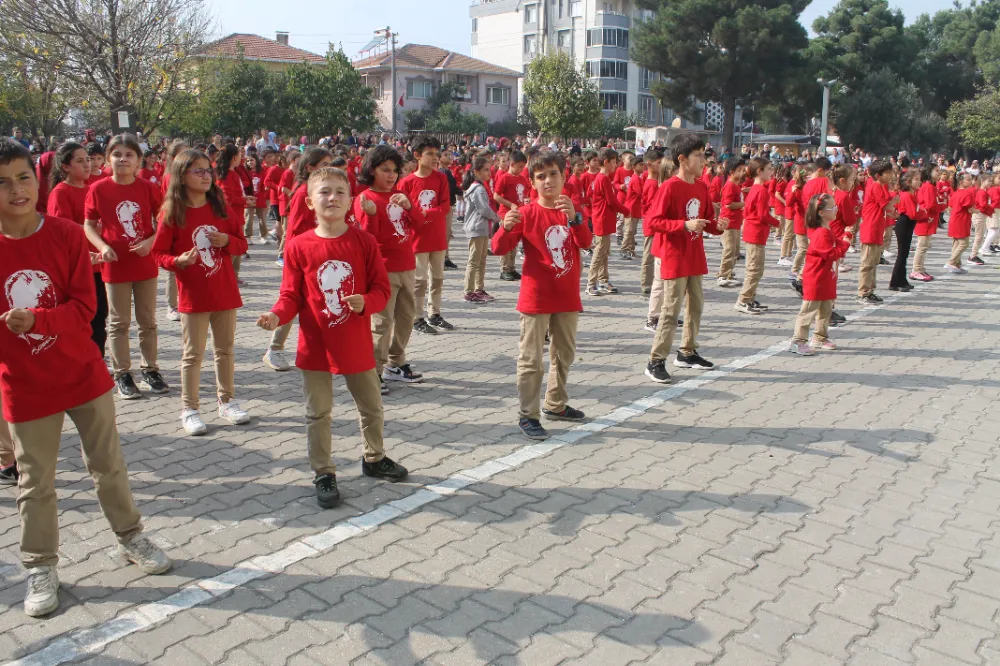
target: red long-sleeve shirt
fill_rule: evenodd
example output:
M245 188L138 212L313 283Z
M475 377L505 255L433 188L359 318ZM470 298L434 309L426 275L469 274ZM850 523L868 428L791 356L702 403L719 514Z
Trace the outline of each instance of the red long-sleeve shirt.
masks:
M411 207L409 211L394 203L390 203L390 198L399 191L379 192L367 189L363 196L376 205L376 213L372 216L364 212L360 195L355 198L353 210L355 218L364 230L373 236L377 242L388 273L414 270L416 265L413 244L413 227L422 222L419 208L411 203Z
M769 195L764 184L754 184L747 196L745 202L742 231L742 238L744 242L759 245L766 245L771 228L780 226L778 220L771 215L769 208Z
M975 195L975 208L982 214L988 216L992 215L994 208L990 200L989 194L986 189L978 188L977 187Z
M643 188L648 172L644 172L640 175L633 175L630 179L625 199L625 206L629 209L628 217L640 219L643 215L642 206L642 200Z
M267 193L268 199L270 205L277 205L279 201L279 182L286 169L277 165L273 165L266 170L263 181L263 187Z
M141 257L130 249L154 235L153 220L158 213L162 202L162 194L155 185L138 178L128 185L120 185L109 177L91 184L85 203L85 219L101 221L101 238L116 252L117 261L101 263L102 276L105 283L120 283L144 281L155 278L158 273L156 264L151 255Z
M660 272L661 279L673 279L695 275L704 275L708 272L702 233L688 231L685 224L689 219L704 219L709 221L704 230L719 236L722 232L714 221L715 215L708 188L700 178L689 184L676 175L661 184L657 191L655 200L644 223L647 228L655 234L651 253L661 259Z
M863 244L881 245L884 239L885 223L885 208L892 198L887 188L872 177L867 183L864 193L862 208L862 219L859 232L860 240Z
M743 221L743 208L733 209L728 208L728 204L738 204L743 203L744 199L742 189L742 184L729 180L722 188L719 217L728 220L728 225L727 230L741 230Z
M805 216L805 207L802 196L802 188L796 186L795 181L790 181L785 190L786 210L786 217L791 211L791 216L793 220L793 230L796 235L806 235Z
M617 221L616 213L629 216L629 209L623 204L619 202L610 179L604 173L600 173L594 179L592 189L592 210L594 235L599 236L613 235L616 231Z
M423 253L443 251L448 248L447 217L450 210L450 187L447 177L437 169L426 177L419 177L415 171L399 181L398 189L406 195L414 208L419 208L423 217L422 223L414 225L414 253Z
M305 204L308 193L307 187L304 183L295 189L288 203L287 227L286 232L289 240L316 227L316 213Z
M289 197L285 194L284 189L292 190L294 187L296 176L294 169L286 169L280 176L278 183L278 192L279 214L286 217L289 213L288 205L289 201Z
M937 207L937 193L933 184L929 182L923 182L916 195L916 204L923 214L921 219L913 218L916 222L914 233L918 236L929 236L936 233L938 220ZM904 213L903 197L901 197L899 212Z
M852 228L857 222L857 217L853 199L853 192L837 189L834 194L835 203L838 207L837 216L830 226L836 239L842 239L847 231Z
M222 191L228 206L238 215L242 218L246 205L246 198L244 190L243 182L239 173L235 168L231 168L224 179L217 179L216 184Z
M972 187L964 189L956 189L952 194L949 202L951 213L948 224L948 236L952 238L968 238L971 233L971 210L974 206L975 191Z
M845 256L850 243L842 238L837 238L831 228L808 229L809 244L803 269L802 276L803 299L809 301L820 301L835 300L837 296L837 286L838 272L834 263Z
M651 208L655 200L657 192L661 183L655 178L651 177L647 177L644 182L643 186L642 201L642 216L645 221L651 213ZM652 234L644 229L643 234L648 235Z

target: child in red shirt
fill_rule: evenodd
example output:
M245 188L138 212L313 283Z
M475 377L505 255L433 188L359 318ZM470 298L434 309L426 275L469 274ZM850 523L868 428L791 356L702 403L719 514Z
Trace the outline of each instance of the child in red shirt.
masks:
M935 185L939 178L937 166L923 169L920 187L917 194L917 204L927 213L927 217L915 225L914 233L917 238L917 248L914 256L913 269L909 276L910 279L928 283L934 279L925 269L925 258L931 243L931 238L937 230L940 213L937 190Z
M159 185L159 176L156 167L158 161L158 157L156 152L152 150L146 150L142 156L142 167L138 172L137 177L148 181L155 185Z
M747 161L739 157L729 158L725 166L726 182L722 189L721 195L719 219L727 220L726 228L722 234L722 253L717 280L718 287L729 288L738 286L742 283L735 278L734 269L739 253L744 204L744 182L746 178Z
M893 176L892 164L884 161L875 161L869 167L869 178L863 195L862 216L859 232L862 249L861 263L859 273L858 302L864 304L878 304L883 300L874 293L876 285L876 269L882 257L886 215L895 200L890 194L887 187Z
M58 513L55 483L63 423L67 413L78 429L88 473L94 478L100 507L116 535L118 553L148 574L161 574L171 567L171 560L142 534L141 518L131 492L115 419L113 383L95 346L90 341L90 323L96 308L92 263L86 238L78 223L37 213L38 186L30 152L15 141L0 140L0 277L0 284L5 285L5 298L0 301L0 388L4 420L9 423L20 477L18 503L21 522L21 559L29 574L23 611L34 618L52 613L58 606Z
M642 157L646 165L646 177L643 181L641 200L641 216L643 220L647 219L658 188L663 179L660 175L663 158L663 151L658 148L649 148ZM642 258L640 270L640 282L643 296L650 296L656 278L655 263L656 258L652 252L654 235L643 223L642 232L644 237ZM658 308L653 316L658 318L659 314ZM651 328L655 330L655 325Z
M258 244L265 245L268 233L266 220L268 201L268 193L264 185L264 180L266 172L259 157L252 153L247 155L245 162L250 179L250 187L254 197L253 205L247 205L244 234L250 244L252 239L255 216L258 224L259 239Z
M967 272L962 266L961 260L962 254L969 246L969 238L971 234L972 214L975 210L975 191L973 176L968 173L964 173L959 177L958 186L951 195L949 202L951 213L948 223L948 234L953 242L951 257L943 267L950 272L957 274L963 274Z
M806 223L810 238L803 276L803 300L795 326L795 331L790 348L791 353L807 356L813 355L814 350L832 351L837 349L836 345L827 335L837 291L838 272L836 262L843 258L850 244L848 240L837 237L830 227L838 212L834 197L827 193L821 193L810 200L806 215ZM810 326L814 319L816 323L816 329L811 341L807 344Z
M183 348L181 367L182 426L188 435L203 435L208 430L199 414L199 391L201 368L210 329L213 341L219 416L234 425L249 423L249 417L234 398L234 343L238 308L243 305L236 279L236 272L231 258L246 252L248 244L242 232L243 222L226 203L220 190L212 180L212 167L207 155L195 150L187 150L173 161L171 182L162 210L152 252L159 266L175 274L178 280Z
M270 312L260 316L258 326L270 331L299 315L300 333L295 365L302 370L306 408L308 450L319 506L330 509L340 501L331 449L331 415L333 407L333 375L342 375L359 412L364 451L361 470L367 476L398 482L407 476L407 470L385 456L383 438L384 416L370 326L371 315L383 309L391 298L390 280L375 237L345 221L352 206L349 177L343 170L324 166L312 172L306 185L307 204L315 213L317 225L287 241L285 265L279 299Z
M138 388L158 394L168 393L169 388L159 371L157 363L158 347L156 308L158 267L151 254L154 237L153 223L162 202L160 189L147 181L136 178L140 153L138 142L132 134L122 134L114 137L107 146L112 168L112 176L91 185L85 204L85 229L87 237L103 258L102 276L107 288L110 316L109 332L112 364L119 396L127 400L141 398ZM139 387L132 378L129 339L133 302L142 362Z
M631 150L625 150L620 155L621 163L614 172L612 182L616 197L620 204L627 207L626 198L630 182L634 175L634 166L636 162L636 156ZM618 214L616 224L616 240L619 247L624 249L627 230L630 223L628 214ZM634 227L632 235L634 240Z
M616 230L616 214L628 215L629 209L619 201L611 179L615 173L618 157L617 152L611 148L602 148L598 156L602 169L595 177L592 184L591 196L593 219L594 250L588 275L587 295L594 296L609 294L616 294L620 291L609 281L608 263L612 236Z
M903 173L900 183L898 210L899 215L894 226L894 231L897 241L897 252L889 286L889 290L906 292L914 289L907 279L906 265L909 257L912 238L917 226L927 222L929 212L921 207L918 197L918 192L921 187L921 173L915 169L911 169Z
M747 175L754 182L745 202L742 233L742 238L746 246L746 262L743 286L734 308L739 312L752 315L759 315L768 309L757 301L756 294L760 280L764 272L766 244L772 227L777 227L780 223L769 213L769 199L765 185L772 178L773 167L769 161L760 157L754 157L748 162Z
M108 177L108 174L104 171L105 161L105 148L100 144L95 142L87 145L87 150L90 166L90 174L87 179L86 184L89 186L98 181Z
M292 193L297 173L297 163L303 154L296 148L287 151L287 167L281 175L277 186L280 223L282 229L287 229L289 210L289 198ZM275 265L283 268L283 251L286 240L285 235L279 233L279 255Z
M285 159L284 154L279 153L268 147L263 154L265 170L263 181L263 187L267 195L268 211L268 219L274 221L274 226L264 239L267 244L279 243L283 233L283 229L278 202L279 181L285 170Z
M519 400L519 428L530 439L544 439L549 436L539 421L542 412L550 419L577 421L584 419L583 412L568 405L566 382L575 354L578 316L582 309L579 290L580 276L580 248L591 245L592 234L563 191L565 181L563 157L559 154L546 150L534 154L529 167L532 182L539 195L538 201L508 212L492 242L494 254L502 254L514 248L523 240L524 254L523 275L517 308L521 315L517 384ZM545 336L550 335L550 369L544 408L540 411Z
M514 151L509 158L509 165L506 171L500 172L493 181L492 197L498 207L497 212L499 219L503 220L509 210L516 209L531 202L532 187L529 179L525 173L528 158L520 151ZM515 262L516 258L515 248L501 257L501 279L510 281L517 274Z
M993 255L999 252L996 243L999 236L1000 238L1000 176L995 176L992 185L988 190L990 205L993 210L992 214L987 220L987 234L981 251Z
M993 175L983 173L978 176L978 186L975 193L975 209L972 220L974 234L969 259L970 263L981 266L986 263L978 256L983 246L987 223L993 216L994 208L990 198L989 191L993 183Z
M829 176L829 171L832 165L828 158L821 156L814 161L815 170L812 177L803 186L801 197L803 211L807 209L811 199L819 194L832 194ZM807 229L802 229L802 233L796 232L796 242L797 250L789 277L792 281L800 282L809 240Z
M621 258L628 260L634 259L636 243L635 238L638 225L642 218L642 196L644 183L647 176L646 163L640 159L632 163L632 176L626 175L625 182L626 190L624 203L629 212L625 218L624 236L621 245Z

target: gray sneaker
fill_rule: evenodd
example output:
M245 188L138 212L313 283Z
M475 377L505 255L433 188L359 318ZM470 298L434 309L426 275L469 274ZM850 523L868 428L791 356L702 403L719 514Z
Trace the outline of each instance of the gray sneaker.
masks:
M119 543L117 547L119 553L124 559L137 565L143 573L152 575L164 573L172 567L172 561L161 549L156 546L145 536L138 535L123 543Z
M290 365L287 359L285 351L279 350L268 350L262 359L264 363L273 370L281 372L290 370Z
M39 617L47 615L55 611L59 607L58 596L59 581L55 566L38 566L29 569L26 593L24 601L24 610L27 615L33 617Z

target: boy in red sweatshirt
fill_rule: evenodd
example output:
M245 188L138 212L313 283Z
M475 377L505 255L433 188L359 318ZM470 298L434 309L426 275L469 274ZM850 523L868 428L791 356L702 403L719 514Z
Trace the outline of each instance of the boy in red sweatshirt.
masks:
M740 157L729 158L725 166L726 184L722 187L719 218L727 220L727 226L722 235L722 256L717 281L718 287L729 288L738 286L742 283L736 280L734 270L739 253L744 204L744 182L746 178L747 161Z
M773 174L773 167L767 159L759 157L750 158L746 176L754 182L745 202L742 238L746 246L746 263L743 287L734 308L739 312L752 315L759 315L768 309L756 299L757 288L764 272L766 245L771 229L779 226L780 222L770 214L769 198L766 187Z
M671 349L681 305L687 299L682 339L674 363L679 368L711 369L715 366L697 353L697 340L704 303L702 282L708 270L702 235L703 230L718 236L726 229L726 219L716 222L713 218L715 213L708 186L699 178L704 164L704 141L695 134L680 134L672 141L671 152L678 173L660 185L647 219L648 229L659 236L653 243L660 251L660 272L659 279L663 280L663 301L655 337L645 375L657 383L668 383L672 380L665 368L665 360Z
M384 417L370 325L371 314L384 309L391 295L389 277L376 240L369 233L347 224L345 219L352 206L348 174L338 168L324 167L313 172L308 181L308 206L316 212L317 227L294 238L286 245L285 263L279 299L271 311L259 317L258 326L269 331L299 316L300 332L296 364L302 371L306 404L308 450L319 506L333 508L341 500L331 453L332 376L342 375L358 409L364 448L362 471L366 476L396 481L406 478L407 470L384 455L383 436Z
M628 260L634 259L636 244L635 239L637 228L642 218L642 197L644 184L648 174L645 162L637 159L632 166L633 174L626 177L627 192L625 198L625 205L629 210L626 220L624 237L621 246L621 258Z
M892 165L885 161L875 161L869 167L869 176L864 194L862 208L862 218L859 233L862 248L859 272L858 302L862 304L878 304L883 300L874 293L876 285L876 269L882 257L886 216L895 200L889 192L888 185L893 175Z
M536 153L528 169L539 196L538 201L507 213L499 230L492 240L493 254L499 255L511 250L522 240L525 253L521 286L517 309L521 314L517 385L520 404L519 427L530 439L546 439L549 433L540 425L541 412L551 419L578 421L584 418L583 412L569 406L566 385L569 370L575 356L577 323L582 307L579 290L580 274L580 249L591 246L592 234L568 196L562 193L565 181L563 157L557 153L547 150ZM540 411L545 336L548 331L550 338L550 368L544 408Z
M619 203L625 206L629 183L634 173L634 165L637 157L631 150L625 150L620 155L620 163L613 175L612 184ZM616 239L618 246L622 248L629 220L628 216L618 215L616 225Z
M615 234L617 214L628 215L629 209L619 201L611 179L615 173L618 157L617 152L611 148L602 148L598 155L602 170L593 179L591 199L593 215L594 238L594 251L588 275L587 294L593 296L618 293L618 289L609 282L608 261L611 243L611 236Z
M663 151L658 148L649 148L642 158L646 164L646 176L643 181L643 191L641 197L642 204L641 208L643 220L647 219L657 191L661 182L660 172L663 158ZM652 253L652 246L654 235L643 221L642 231L644 236L642 261L640 271L640 282L643 296L650 296L655 276L655 258Z
M948 222L948 234L953 242L951 257L944 267L948 271L955 274L963 274L967 272L962 266L962 254L968 248L972 224L972 215L975 210L975 196L976 190L972 174L964 173L959 177L958 186L950 196L949 205L952 212Z
M492 196L497 208L498 217L503 220L508 211L530 203L532 187L529 179L525 172L527 161L525 154L520 151L513 151L509 158L509 165L505 160L506 170L499 171L494 181L495 189L492 190ZM515 266L516 253L514 249L500 257L501 267L501 279L507 281L515 281L520 278Z
M993 217L994 205L991 201L989 190L993 182L993 176L989 174L980 174L975 193L975 210L972 217L973 230L974 234L969 259L970 263L980 266L985 265L985 261L980 258L979 254L982 249L988 220Z
M132 497L116 424L112 381L97 348L91 341L91 320L97 307L90 249L79 223L36 213L38 187L30 152L15 141L0 141L0 284L4 284L4 296L0 303L0 387L4 419L9 422L20 476L18 503L21 527L21 557L29 577L24 605L26 615L45 616L58 608L58 515L55 482L63 423L67 413L79 431L86 468L94 480L100 508L117 536L119 554L148 574L161 574L171 567L171 560L142 534L141 517Z

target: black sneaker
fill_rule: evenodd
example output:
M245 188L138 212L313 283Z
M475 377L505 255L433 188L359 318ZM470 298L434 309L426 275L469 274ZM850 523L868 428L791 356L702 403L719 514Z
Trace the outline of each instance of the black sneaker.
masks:
M454 330L455 327L444 319L440 314L438 314L431 317L427 322L432 327L437 330L448 331Z
M759 301L755 300L752 303L753 307L761 311L765 311L768 310L768 306L761 304Z
M883 299L877 295L873 292L870 295L873 300L874 298L874 302L879 304L883 303Z
M657 383L667 384L672 382L671 378L665 368L665 360L653 360L648 363L646 368L645 375Z
M136 385L131 373L125 373L115 378L116 387L121 398L125 400L132 400L141 398L141 393Z
M968 261L973 264L980 266L984 265L987 263L985 261L980 258L981 257L975 256L977 257L970 257Z
M142 378L139 384L140 389L156 394L164 394L169 392L169 387L163 379L161 374L157 371L144 371L142 373Z
M394 482L401 481L407 477L408 473L407 469L387 457L384 457L379 461L372 463L362 460L362 472L366 476L383 479Z
M18 483L19 473L17 469L16 463L6 467L0 468L0 485L14 485Z
M858 302L862 304L877 304L881 302L881 299L874 295L874 293L870 293L863 296L858 297Z
M803 294L803 284L801 280L790 281L790 285L801 297Z
M847 323L847 318L834 311L831 314L831 319L830 326L837 326Z
M327 509L336 506L340 501L341 497L337 485L335 474L323 474L315 477L314 482L317 500L321 508Z
M405 364L397 368L395 367L385 366L383 373L383 381L399 381L407 383L417 383L421 382L423 378L422 374L412 371L410 364Z
M685 368L702 369L709 370L715 367L714 364L704 359L696 352L688 355L678 351L674 363L675 367Z
M647 288L643 288L642 290L642 294L644 297L648 297L651 293L651 289Z
M446 258L444 264L445 270L457 270L458 266L448 258Z
M387 384L384 379L380 377L380 394L383 396L389 395L389 388Z
M678 317L677 320L677 326L679 327L683 327L684 323L684 320L680 317Z
M647 331L654 333L658 332L657 331L658 323L658 319L647 319L643 328Z
M881 257L879 261L879 265L889 265L889 262L883 257Z
M522 276L518 271L514 270L509 273L513 276L513 280L517 281L521 280Z
M549 435L545 428L541 426L539 420L521 417L518 425L524 435L530 439L539 440L543 440L548 439Z
M554 420L579 421L583 420L585 418L585 414L580 410L571 407L567 405L561 412L556 412L549 410L543 409L542 412L547 418Z
M517 281L520 277L515 277L516 273L514 272L505 271L500 273L500 279L504 281Z
M427 323L426 319L419 318L414 321L413 330L419 333L429 335L437 335L438 331Z

